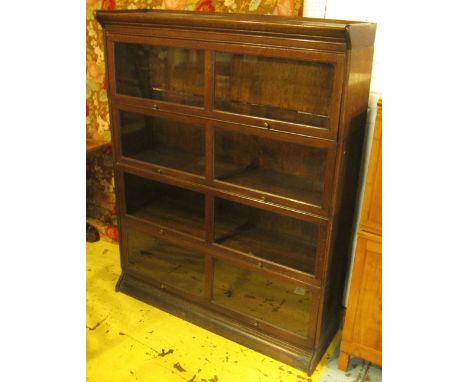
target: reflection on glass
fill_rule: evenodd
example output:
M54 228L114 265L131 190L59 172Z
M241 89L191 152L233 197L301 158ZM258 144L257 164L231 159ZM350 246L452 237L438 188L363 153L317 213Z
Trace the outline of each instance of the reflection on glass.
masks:
M204 128L185 123L175 121L157 117L147 116L142 114L124 111L120 111L120 127L122 154L127 157L159 165L200 175L204 175Z
M126 173L124 177L125 187L125 194L127 213L131 215L177 231L201 238L203 238L205 233L204 216L204 206L205 200L203 194L193 191L169 185Z
M189 250L181 248L167 242L132 229L128 229L128 239L129 269L134 272L157 282L163 283L193 294L202 295L204 288L204 256Z
M327 154L327 150L263 138L256 136L216 129L215 134L215 175L216 179L242 186L316 205L321 207L322 201Z
M117 93L125 95L147 98L164 101L195 106L203 106L204 78L204 51L187 49L165 47L117 42L115 46L115 50Z
M218 198L215 201L215 242L224 246L298 270L312 274L314 273L316 249L318 230L316 225L306 222L222 199Z
M247 270L241 269L222 261L216 260L215 265L213 298L216 303L230 309L253 317L257 319L262 320L300 335L306 338L309 319L309 315L311 299L310 291L300 286Z
M225 111L328 128L334 69L333 64L285 59L279 58L215 52L215 109Z

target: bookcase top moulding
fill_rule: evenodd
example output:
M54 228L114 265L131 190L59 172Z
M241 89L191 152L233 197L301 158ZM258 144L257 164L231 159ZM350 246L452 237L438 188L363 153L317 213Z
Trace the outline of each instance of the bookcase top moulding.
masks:
M224 31L231 30L237 33L250 34L285 35L304 39L333 41L338 42L345 42L348 48L373 45L374 43L376 24L367 22L312 18L293 16L288 17L280 16L249 14L217 13L141 9L137 10L95 11L96 19L103 25L145 25L152 26L178 28L212 31L220 30Z

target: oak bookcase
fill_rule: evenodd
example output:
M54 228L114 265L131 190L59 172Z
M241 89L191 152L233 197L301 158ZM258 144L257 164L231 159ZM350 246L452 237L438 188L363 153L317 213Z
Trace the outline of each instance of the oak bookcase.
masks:
M356 195L356 190L366 118L376 24L359 22L287 17L138 10L134 11L96 11L96 17L103 28L120 233L121 275L116 288L121 291L309 373L313 370L339 326L341 303Z

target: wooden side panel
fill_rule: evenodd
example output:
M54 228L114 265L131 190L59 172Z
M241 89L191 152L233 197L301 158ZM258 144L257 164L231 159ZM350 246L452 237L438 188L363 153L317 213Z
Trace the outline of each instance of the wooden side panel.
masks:
M358 240L352 280L350 297L341 347L341 351L350 354L366 359L381 366L382 362L382 281L382 252L381 237L369 234L360 234Z
M376 121L370 158L366 183L366 189L364 197L361 219L361 228L367 231L382 235L382 103L379 101Z
M342 101L342 118L337 151L337 158L335 171L334 188L332 194L331 229L329 233L329 250L324 271L325 291L318 331L318 340L316 347L328 341L338 329L340 322L342 307L342 299L346 270L349 260L353 221L355 213L357 189L368 105L371 67L374 48L370 46L348 52L346 77L343 91L344 97Z

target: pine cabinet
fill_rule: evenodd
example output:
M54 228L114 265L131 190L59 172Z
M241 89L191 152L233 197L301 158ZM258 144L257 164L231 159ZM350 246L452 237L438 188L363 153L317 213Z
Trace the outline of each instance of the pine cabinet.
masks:
M375 24L357 22L285 17L140 10L136 11L97 11L96 16L103 28L115 174L121 242L120 247L122 273L116 289L310 373L314 368L339 326L341 302L356 194L356 188L366 117L375 30Z
M351 354L382 366L382 100L378 104L376 121L368 167L363 204L357 235L357 242L348 305L343 332L338 366L343 370L347 370Z

